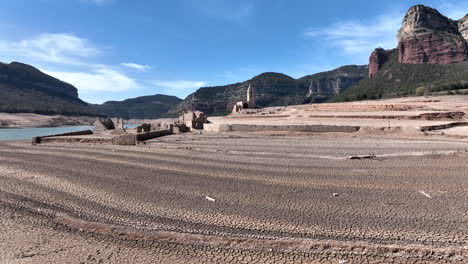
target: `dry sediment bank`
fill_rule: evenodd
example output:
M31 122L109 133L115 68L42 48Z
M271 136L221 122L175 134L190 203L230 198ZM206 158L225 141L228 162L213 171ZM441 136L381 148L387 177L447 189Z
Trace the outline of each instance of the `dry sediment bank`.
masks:
M94 119L93 117L77 116L69 116L55 115L51 116L29 113L0 113L0 128L27 128L50 127L72 126L87 125L91 125Z
M190 263L210 262L219 263L335 263L342 261L349 263L432 263L463 263L467 257L468 232L466 228L468 196L467 141L428 136L424 138L397 138L389 135L333 134L283 135L279 136L228 134L186 134L169 136L148 141L146 145L130 147L86 144L48 144L33 146L28 143L14 142L0 142L0 193L2 236L0 258L8 263L87 262L113 263L118 262L148 263L155 262ZM166 241L139 237L160 231L177 232L187 241ZM242 240L280 240L270 248L251 247ZM75 219L91 224L91 231L79 232L80 227L59 219ZM289 239L307 241L309 247L294 246L290 248L280 242ZM190 240L184 233L205 236L205 244ZM371 155L375 158L351 160L350 156ZM228 244L215 244L216 240L227 238Z

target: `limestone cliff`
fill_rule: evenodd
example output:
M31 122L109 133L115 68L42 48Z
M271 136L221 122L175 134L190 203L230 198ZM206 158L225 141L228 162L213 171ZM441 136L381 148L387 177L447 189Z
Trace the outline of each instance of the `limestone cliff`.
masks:
M435 9L422 5L417 5L410 8L404 18L402 27L399 31L398 36L399 62L416 64L418 63L447 64L465 61L468 60L468 43L459 31L459 22L455 21L444 16ZM461 28L467 26L461 20ZM463 29L464 35L467 32Z
M466 41L468 41L468 13L467 15L458 21L458 29L459 31Z
M320 73L303 77L299 80L303 81L307 87L306 102L323 102L345 91L353 85L367 77L368 67L367 65L360 66L354 65L350 65L348 66L343 66L334 70Z

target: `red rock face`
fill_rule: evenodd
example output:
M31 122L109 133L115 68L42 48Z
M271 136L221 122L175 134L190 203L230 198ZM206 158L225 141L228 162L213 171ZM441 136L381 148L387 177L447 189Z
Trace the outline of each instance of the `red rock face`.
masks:
M436 10L432 8L421 5L411 7L403 21L403 25L399 32L398 36L399 62L417 64L421 63L442 64L449 64L468 60L468 44L463 35L466 26L463 20L458 22L445 17Z
M420 63L443 64L447 64L465 61L468 60L468 46L466 41L461 37L439 32L432 32L407 38L399 41L398 50L399 48L399 62L404 63L420 64Z
M385 50L381 48L378 48L374 50L369 59L369 77L375 76L384 63L388 60L388 51Z

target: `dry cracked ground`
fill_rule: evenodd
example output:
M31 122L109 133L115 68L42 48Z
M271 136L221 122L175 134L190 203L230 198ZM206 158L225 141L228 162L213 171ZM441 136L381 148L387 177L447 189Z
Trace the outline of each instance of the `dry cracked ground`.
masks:
M0 142L0 263L344 263L468 263L468 141L430 137L408 138L373 135L272 135L208 134L170 135L135 147L80 144L45 144L33 146L26 142Z

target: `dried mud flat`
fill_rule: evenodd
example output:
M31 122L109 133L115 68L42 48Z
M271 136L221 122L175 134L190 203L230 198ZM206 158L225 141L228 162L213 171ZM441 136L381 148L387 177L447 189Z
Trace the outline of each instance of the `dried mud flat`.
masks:
M245 134L216 134L204 133L167 136L135 147L80 144L48 144L33 146L26 142L0 142L0 263L464 263L468 262L468 141L432 136L416 138L391 135L337 134L297 134L293 135Z

